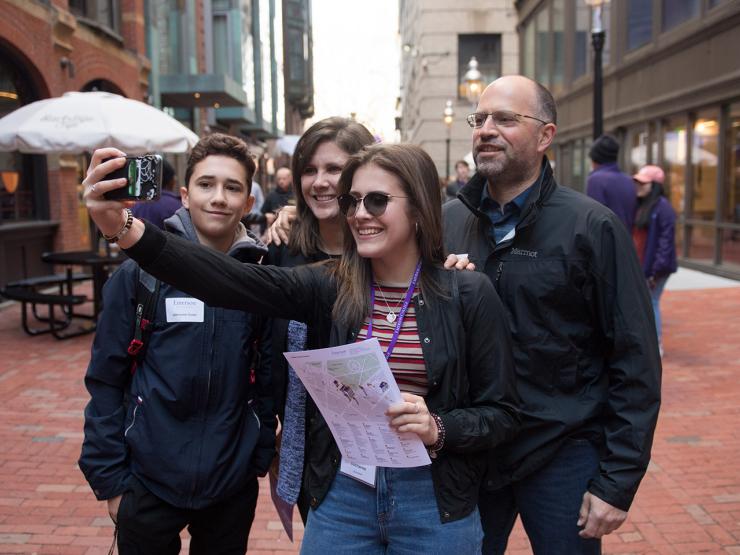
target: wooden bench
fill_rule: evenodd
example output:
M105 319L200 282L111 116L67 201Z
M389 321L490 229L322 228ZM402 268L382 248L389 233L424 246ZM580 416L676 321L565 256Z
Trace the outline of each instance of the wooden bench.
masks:
M21 314L23 330L28 334L33 336L47 333L51 333L56 339L63 339L87 333L95 329L81 328L68 332L64 332L71 324L72 319L69 315L73 306L82 304L87 301L87 297L83 295L60 295L37 292L33 288L16 285L0 289L0 295L10 300L21 302ZM28 309L30 303L35 319L47 325L41 328L31 328L29 324ZM48 317L38 318L35 305L46 305L48 309ZM61 308L61 318L57 319L55 312L57 306Z

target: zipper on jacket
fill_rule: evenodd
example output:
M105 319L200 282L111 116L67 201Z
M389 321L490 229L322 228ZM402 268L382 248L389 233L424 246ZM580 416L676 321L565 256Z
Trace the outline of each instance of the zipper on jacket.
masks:
M497 268L496 273L496 275L494 284L497 288L498 284L498 283L503 271L504 262L500 261Z
M136 396L136 405L134 408L131 424L125 429L124 433L124 437L126 437L131 428L134 426L138 409L143 404L143 400L140 396Z
M215 312L219 309L212 308L213 312L211 322L211 334L210 349L208 365L207 385L204 412L204 420L206 419L210 400L210 394L211 382L215 352L215 344L216 338L215 331L217 314Z

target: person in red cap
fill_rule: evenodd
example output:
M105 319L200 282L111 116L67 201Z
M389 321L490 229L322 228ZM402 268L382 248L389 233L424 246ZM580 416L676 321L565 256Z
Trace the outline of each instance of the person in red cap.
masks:
M677 270L677 263L675 241L675 227L676 213L664 195L663 185L665 177L664 171L659 166L645 165L633 177L636 187L638 201L633 230L633 238L637 251L649 288L652 301L661 356L663 355L661 316L659 306L659 300L669 276Z

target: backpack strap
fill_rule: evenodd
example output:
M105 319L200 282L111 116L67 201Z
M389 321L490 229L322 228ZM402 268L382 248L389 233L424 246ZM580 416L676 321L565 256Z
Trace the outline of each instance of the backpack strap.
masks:
M135 373L138 364L145 356L149 338L153 330L153 324L158 298L160 286L160 281L137 266L135 317L133 336L127 349L128 354L132 357L131 374Z
M267 320L262 315L251 314L251 319L252 329L247 348L247 365L249 373L249 385L253 387L256 382L256 370L260 367L262 355L261 352L261 344L262 334Z

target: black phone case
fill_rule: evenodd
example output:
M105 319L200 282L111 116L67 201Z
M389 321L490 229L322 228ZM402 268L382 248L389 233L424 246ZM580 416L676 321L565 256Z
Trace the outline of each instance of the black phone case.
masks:
M104 197L109 200L124 200L153 201L159 199L162 181L162 159L160 155L153 154L136 157L127 157L127 162L123 167L107 175L105 179L114 179L125 178L129 181L126 186L105 193Z

